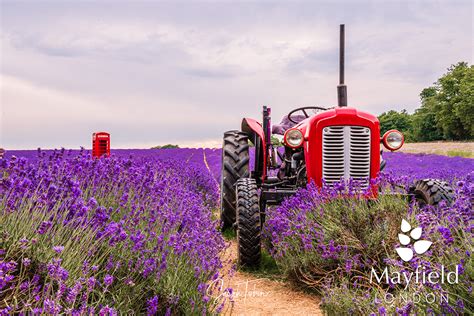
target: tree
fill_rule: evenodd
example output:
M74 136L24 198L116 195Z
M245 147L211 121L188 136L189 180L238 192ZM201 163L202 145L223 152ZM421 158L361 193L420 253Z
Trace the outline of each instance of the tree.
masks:
M443 139L443 134L441 129L437 125L435 107L436 109L436 102L435 98L437 93L435 87L431 87L429 88L425 88L420 94L421 101L422 105L419 109L415 110L415 112L412 116L412 136L414 141L432 141L439 140Z
M408 140L411 140L411 132L412 122L410 114L409 115L405 109L400 112L393 110L388 111L383 113L378 117L380 123L381 133L382 136L387 130L396 129L405 134L405 138Z
M434 86L423 89L420 94L421 106L414 114L410 116L404 111L401 112L391 111L384 113L379 117L382 133L391 128L395 128L405 133L410 141L458 140L474 139L474 66L469 66L466 62L461 62L448 68L448 72L438 79Z
M445 139L459 140L472 139L474 136L474 66L470 66L465 62L461 62L451 66L446 74L439 78L435 85L436 93L434 97L435 101L434 108L437 125L442 131Z

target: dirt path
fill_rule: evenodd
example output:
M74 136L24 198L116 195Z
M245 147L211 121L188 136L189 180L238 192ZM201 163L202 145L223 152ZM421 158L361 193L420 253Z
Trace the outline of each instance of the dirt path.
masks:
M214 181L215 184L218 190L220 190L220 185L214 176L209 166L206 155L205 150L204 148L203 151L203 161L209 173Z
M323 315L319 307L320 299L316 296L307 294L292 288L285 282L261 278L246 272L238 271L232 276L224 277L224 285L233 289L234 302L233 307L229 305L226 311L225 315ZM230 246L223 255L224 261L230 265L236 262L237 255L236 250L236 241L231 241Z

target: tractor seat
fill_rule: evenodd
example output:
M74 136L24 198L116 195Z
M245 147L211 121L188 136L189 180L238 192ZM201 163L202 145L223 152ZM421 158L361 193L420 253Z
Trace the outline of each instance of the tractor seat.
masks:
M280 123L278 124L274 124L272 127L272 134L284 135L285 131L289 129L296 125L295 123L291 122L288 118L288 116L284 116ZM295 121L300 122L307 118L303 115L293 115L292 117Z

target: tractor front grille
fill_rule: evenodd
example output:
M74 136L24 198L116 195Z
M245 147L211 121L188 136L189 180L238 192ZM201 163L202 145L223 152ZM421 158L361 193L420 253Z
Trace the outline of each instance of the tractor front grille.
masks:
M362 188L367 187L369 183L370 171L370 129L362 126L331 126L323 128L323 156L322 160L323 168L323 178L328 185L332 186L334 183L351 178L357 181Z

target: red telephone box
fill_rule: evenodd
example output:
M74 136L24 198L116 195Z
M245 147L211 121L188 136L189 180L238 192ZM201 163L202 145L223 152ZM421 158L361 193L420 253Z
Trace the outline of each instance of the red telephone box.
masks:
M92 156L98 158L99 158L103 156L109 157L110 155L110 134L105 132L97 132L92 134Z

